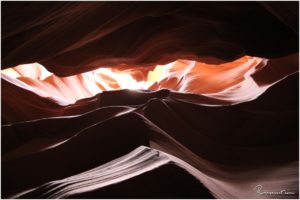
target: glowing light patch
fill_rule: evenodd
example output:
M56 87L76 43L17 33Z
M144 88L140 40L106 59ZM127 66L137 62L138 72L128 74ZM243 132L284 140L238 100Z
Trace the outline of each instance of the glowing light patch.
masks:
M125 66L126 70L124 70L124 66L120 67L112 67L110 68L104 67L91 71L66 77L60 77L47 71L45 67L37 63L22 65L7 69L1 70L2 78L11 83L26 90L29 90L43 97L49 98L61 105L66 105L74 103L78 100L91 97L103 91L126 89L136 90L140 89L147 90L169 89L177 92L199 94L232 102L241 102L250 100L257 97L267 89L269 85L263 87L257 84L251 75L268 64L266 59L248 56L244 56L234 61L215 65L189 60L177 60L171 63L164 65L158 65L154 67L137 67Z
M22 76L13 68L6 68L8 69L1 70L1 73L6 75L12 78L17 78Z

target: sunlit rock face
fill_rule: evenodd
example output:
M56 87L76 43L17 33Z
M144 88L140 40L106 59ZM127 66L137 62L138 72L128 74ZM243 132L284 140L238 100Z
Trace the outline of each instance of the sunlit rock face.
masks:
M231 98L234 103L248 100L257 96L261 93L260 88L251 77L252 74L264 67L267 63L267 59L253 58L246 56L233 62L217 65L211 65L194 61L186 60L180 60L164 65L159 65L145 68L125 66L109 68L102 68L92 71L67 77L60 77L48 72L42 65L36 63L34 64L21 65L14 68L9 68L1 71L4 79L18 86L31 91L43 97L49 98L61 105L74 104L77 100L93 96L98 93L105 91L125 89L136 89L151 90L168 89L175 91L186 93L203 94L209 95L218 93L222 91L230 90L229 95L223 98ZM234 96L239 96L239 99L234 100Z
M294 30L298 30L296 19L298 18L297 10L298 6L297 2L293 2L280 6L280 3L236 2L124 2L57 2L11 3L5 1L2 5L2 68L14 67L20 64L37 62L46 67L49 71L61 76L69 76L99 68L116 66L122 64L138 67L161 65L167 64L179 59L186 59L215 64L234 60L242 56L247 55L268 58L282 57L292 53L298 52L298 37ZM12 15L16 10L18 10L18 15Z
M234 103L240 103L254 99L265 91L265 90L275 82L258 83L252 76L260 70L267 66L268 59L245 56L232 62L216 65L187 60L178 60L166 65L159 65L147 68L126 66L127 65L109 68L102 68L84 73L66 77L59 77L49 72L41 65L37 63L33 64L20 65L16 67L2 70L2 78L7 81L22 88L33 92L42 97L48 98L61 105L66 105L74 103L80 99L91 97L103 91L119 90L124 89L132 89L153 90L168 89L176 92L198 94ZM289 74L281 74L281 78Z
M218 198L252 199L299 198L299 95L298 2L97 2L2 2L1 7L1 123L1 197L8 198L164 198Z

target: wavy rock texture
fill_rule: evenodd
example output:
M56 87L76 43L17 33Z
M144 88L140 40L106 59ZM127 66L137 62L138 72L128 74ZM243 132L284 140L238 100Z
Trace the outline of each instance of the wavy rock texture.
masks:
M2 68L1 75L2 109L1 113L2 121L1 146L2 196L8 198L16 197L23 198L213 198L299 198L299 172L298 168L299 130L298 19L298 3L214 2L65 2L4 2L1 7L2 23Z
M143 69L130 66L115 67L110 69L100 69L93 71L68 77L60 77L50 73L42 66L38 64L32 64L22 65L12 68L2 70L3 100L3 118L4 123L10 123L20 121L36 119L44 117L78 114L89 111L96 108L106 99L106 91L118 90L129 88L144 89L141 94L141 98L147 90L157 91L163 89L169 89L175 98L203 105L231 105L252 100L256 98L274 84L288 76L298 71L297 58L298 60L298 53L287 56L270 60L246 56L232 62L216 65L207 64L188 60L179 60L164 66L159 66ZM127 93L136 93L133 89ZM124 99L123 105L128 105Z
M298 19L298 2L292 2L281 5L277 3L235 2L103 2L89 2L85 3L71 2L47 2L25 3L3 2L2 7L2 68L9 68L21 64L38 62L57 75L64 76L72 75L98 68L104 66L114 66L122 64L138 66L145 66L170 63L179 58L214 63L233 60L244 55L271 58L284 56L294 52L298 52L298 35L292 30L298 30L298 23L290 22L289 18ZM278 7L286 8L285 12L281 11ZM13 14L17 9L18 15ZM267 11L266 5L271 12Z
M264 67L268 63L266 59L243 57L233 62L217 65L210 65L198 62L186 60L179 60L164 66L156 66L151 72L150 68L143 69L126 66L109 69L100 69L93 71L68 77L59 77L55 75L51 75L43 66L37 64L23 65L1 71L4 80L44 97L49 98L61 105L66 105L74 103L78 100L92 96L103 91L123 89L141 89L150 90L169 89L183 93L204 94L208 96L218 95L216 99L223 100L227 100L233 103L238 103L256 98L273 83L264 83L264 85L259 86L251 76Z
M41 119L32 121L21 122L2 126L2 138L5 142L2 151L2 170L6 172L2 176L3 194L9 196L35 187L49 181L65 178L90 169L125 154L141 145L146 145L163 151L180 158L189 163L209 179L215 180L207 186L204 177L200 180L216 198L257 198L257 193L252 189L257 185L276 191L284 189L295 193L289 197L296 197L298 193L298 152L298 100L294 95L298 90L298 75L293 75L273 86L258 98L252 101L230 106L209 107L177 100L173 94L165 90L149 93L122 90L102 93L100 108L80 115ZM266 195L260 197L271 198L275 197ZM86 99L80 102L92 100ZM119 105L131 105L130 107Z
M144 198L165 196L179 198L178 194L184 194L181 198L188 197L193 198L214 197L195 179L194 179L181 169L178 167L194 169L183 161L178 162L177 159L173 159L166 154L143 146L141 146L128 154L99 167L65 179L48 183L36 189L19 195L14 197L31 198L29 197L52 198L66 198L75 197L77 198L97 196L106 197L112 195L116 197L135 197L139 196ZM139 180L134 180L135 189L139 190L134 194L129 194L123 191L120 195L120 190L114 194L112 193L118 185L125 180L131 181L138 176L147 181L147 185L152 182L151 191L147 192L144 187L138 187ZM172 176L172 183L167 181L164 183L157 183L158 176ZM186 181L184 188L182 186L182 181ZM181 186L176 188L179 192L173 187L179 184ZM110 186L112 191L104 189ZM43 191L50 191L46 193Z

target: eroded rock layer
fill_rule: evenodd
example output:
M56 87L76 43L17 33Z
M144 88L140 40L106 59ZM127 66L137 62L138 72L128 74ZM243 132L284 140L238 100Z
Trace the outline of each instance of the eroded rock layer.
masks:
M1 142L1 196L7 198L166 198L299 198L299 121L298 2L98 2L2 2L1 7L2 28L1 113L2 123Z
M107 66L114 66L122 64L139 67L170 63L178 59L185 59L211 63L218 63L236 59L244 55L271 58L284 56L298 51L298 34L293 30L298 30L298 2L288 2L283 5L279 3L235 2L102 2L3 2L2 7L2 68L14 67L21 64L38 62L57 75L64 76L72 75Z

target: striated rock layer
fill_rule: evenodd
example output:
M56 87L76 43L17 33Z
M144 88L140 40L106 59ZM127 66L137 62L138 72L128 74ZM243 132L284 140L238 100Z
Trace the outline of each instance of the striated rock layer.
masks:
M190 97L186 95L185 100L178 100L176 94L163 90L155 92L137 92L126 90L105 92L101 94L101 102L95 97L91 99L85 99L76 103L77 104L88 101L94 102L95 109L90 112L69 116L42 119L11 124L2 126L2 138L4 142L2 148L2 183L2 192L4 196L9 197L39 186L47 182L66 178L91 169L126 154L141 145L145 145L166 152L183 160L198 170L205 178L199 179L216 198L274 198L274 196L260 196L252 189L257 185L262 185L265 190L279 191L284 189L294 193L289 197L298 198L298 99L294 95L299 90L298 83L298 75L292 75L272 87L255 100L235 105L214 107L188 102ZM128 192L134 194L134 190L129 181ZM276 199L283 196L275 195ZM143 189L149 191L151 187ZM210 180L208 185L206 179Z
M9 68L22 64L38 62L47 68L51 72L61 76L68 76L96 69L100 67L115 66L122 64L139 67L170 63L178 59L186 59L209 63L218 63L226 61L231 61L245 55L267 58L274 58L288 55L292 53L298 52L298 34L293 30L298 30L298 12L299 6L298 2L287 2L283 4L279 2L262 3L250 2L101 2L3 2L1 10L2 20L2 68Z
M298 2L98 2L3 2L1 6L2 24L1 116L2 120L1 145L1 195L5 198L235 198L299 198L299 121Z
M245 56L232 62L216 65L211 65L194 61L186 60L180 60L164 65L157 65L152 71L150 67L144 69L127 66L108 68L100 68L93 71L66 77L59 77L50 73L42 66L38 64L32 64L22 65L12 68L2 70L2 78L7 81L24 89L34 92L40 96L48 98L61 105L68 105L76 102L77 100L93 96L98 93L105 91L124 89L140 89L149 90L170 89L177 92L199 94L209 96L215 96L216 99L231 101L233 103L239 103L244 101L248 101L257 97L270 86L274 83L266 81L261 85L251 77L267 65L267 59L253 58ZM296 66L289 66L284 75L282 74L272 81L278 81L296 70ZM267 69L264 71L271 71Z

